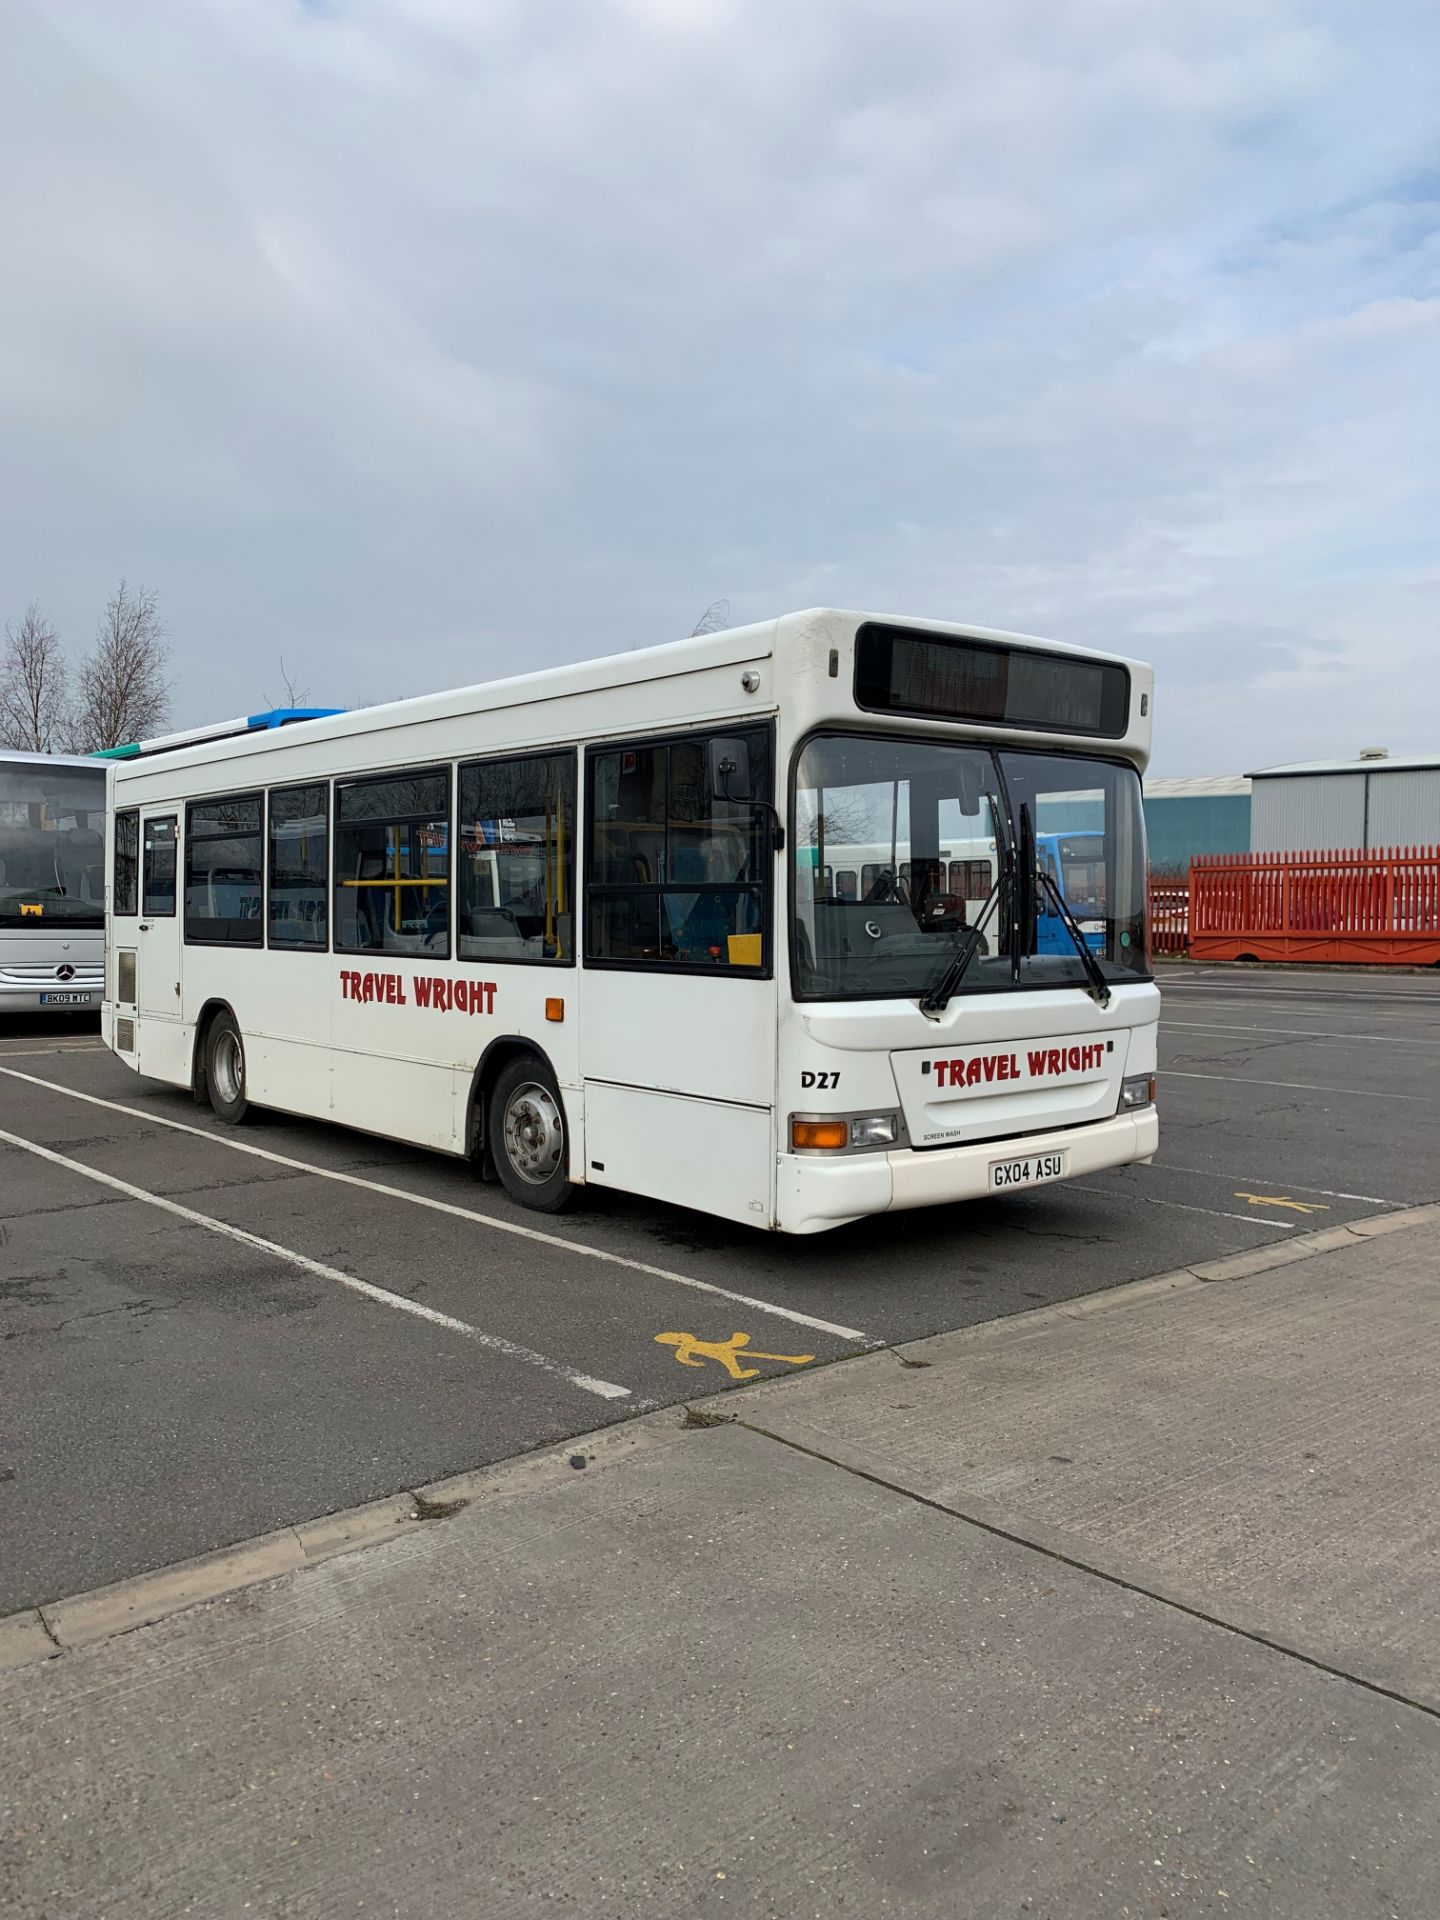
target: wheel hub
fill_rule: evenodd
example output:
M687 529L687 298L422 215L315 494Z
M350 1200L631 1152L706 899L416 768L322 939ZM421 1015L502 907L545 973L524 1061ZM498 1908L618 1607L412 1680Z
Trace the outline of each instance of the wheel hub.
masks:
M243 1081L243 1056L238 1039L233 1033L225 1032L218 1040L213 1059L213 1072L222 1101L228 1105L240 1098Z
M535 1082L516 1089L506 1108L503 1125L504 1147L509 1164L521 1178L530 1184L542 1185L552 1178L561 1163L564 1142L563 1123L557 1103L549 1090Z

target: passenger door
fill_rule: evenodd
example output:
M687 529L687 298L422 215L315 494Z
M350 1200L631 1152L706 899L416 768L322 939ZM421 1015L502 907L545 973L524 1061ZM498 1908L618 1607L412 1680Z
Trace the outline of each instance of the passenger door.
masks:
M136 943L136 1007L140 1013L140 1071L146 1070L146 1054L169 1057L174 1048L167 1034L145 1043L144 1024L156 1020L180 1022L180 917L177 908L177 861L179 857L179 819L172 808L145 808L140 813L140 921Z
M710 798L706 734L592 747L586 764L586 881L581 1046L586 1181L694 1207L762 1227L771 1224L773 1206L776 1009L773 880L775 859L766 807L773 790L771 735L764 727L718 729L748 754L749 768L736 787L752 800Z

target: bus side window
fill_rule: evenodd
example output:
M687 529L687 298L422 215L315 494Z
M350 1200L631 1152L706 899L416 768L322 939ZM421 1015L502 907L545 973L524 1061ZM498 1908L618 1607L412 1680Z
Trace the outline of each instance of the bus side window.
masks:
M458 951L460 959L509 960L574 964L574 861L576 758L572 751L462 764L459 773Z
M116 812L114 820L114 871L112 912L117 916L134 916L138 910L139 816L136 809L124 809Z
M263 942L260 909L262 890L261 795L253 793L192 802L186 808L184 914L185 943L258 946Z
M367 777L336 786L335 937L336 951L360 951L372 948L423 954L431 958L449 958L449 770L440 767Z
M325 784L272 790L269 796L268 839L269 877L269 945L277 948L326 950L329 944L327 916L329 792Z
M142 908L146 916L173 917L176 909L176 864L177 818L171 815L145 821L142 869Z

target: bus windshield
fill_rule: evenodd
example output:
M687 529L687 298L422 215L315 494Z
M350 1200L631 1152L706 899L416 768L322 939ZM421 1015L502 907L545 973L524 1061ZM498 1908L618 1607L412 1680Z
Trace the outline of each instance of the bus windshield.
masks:
M0 927L36 929L58 924L71 928L101 928L104 923L104 848L105 773L103 767L49 766L42 759L8 760L0 756Z
M899 738L836 735L813 738L802 751L796 784L793 888L795 991L800 998L923 997L970 943L977 946L956 990L965 995L1086 983L1085 963L1045 887L1037 887L1028 928L1014 884L1014 854L1022 806L1036 825L1036 864L1050 876L1108 980L1148 978L1144 839L1138 775L1127 765L1067 754L992 749Z

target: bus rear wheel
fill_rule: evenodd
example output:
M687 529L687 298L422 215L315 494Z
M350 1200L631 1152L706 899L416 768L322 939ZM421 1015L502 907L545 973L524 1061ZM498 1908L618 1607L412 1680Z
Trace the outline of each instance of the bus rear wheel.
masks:
M217 1117L228 1124L238 1124L245 1120L249 1111L246 1087L244 1044L238 1024L228 1011L222 1011L214 1018L206 1037L205 1073L210 1104Z
M547 1213L559 1212L571 1201L574 1189L568 1175L568 1143L564 1113L557 1082L548 1064L536 1056L526 1054L503 1066L491 1091L487 1119L487 1143L492 1161L507 1192L521 1206Z

